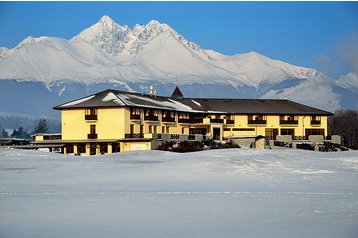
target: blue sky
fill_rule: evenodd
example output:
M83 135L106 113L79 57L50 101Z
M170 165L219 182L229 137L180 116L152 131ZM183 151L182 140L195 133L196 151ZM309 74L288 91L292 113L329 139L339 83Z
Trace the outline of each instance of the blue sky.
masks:
M285 61L292 64L309 67L317 67L317 57L322 54L332 58L336 57L335 49L339 43L358 30L358 2L0 2L0 46L13 47L29 35L36 37L43 36L54 36L69 39L85 28L95 23L104 15L108 15L115 21L121 25L127 25L131 27L135 24L144 24L153 18L169 25L189 40L194 42L205 48L215 50L225 54L245 53L251 51L256 51L268 57Z

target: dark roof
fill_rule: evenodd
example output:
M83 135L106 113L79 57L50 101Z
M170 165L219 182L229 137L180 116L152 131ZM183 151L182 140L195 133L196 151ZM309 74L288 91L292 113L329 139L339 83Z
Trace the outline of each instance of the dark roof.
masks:
M179 99L183 99L184 96L183 95L178 86L177 85L171 96L172 98Z
M145 94L136 93L114 90L107 90L54 107L57 110L67 109L86 108L122 107L136 107L178 111L183 112L204 113L248 114L288 115L292 114L299 115L333 115L332 113L284 99L236 99L202 98L187 98L179 99L171 97L154 96Z

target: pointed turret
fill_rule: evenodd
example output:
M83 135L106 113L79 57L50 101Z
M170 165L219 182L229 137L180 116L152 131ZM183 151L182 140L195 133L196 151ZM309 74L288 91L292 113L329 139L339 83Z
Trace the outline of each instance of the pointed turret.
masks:
M181 91L177 85L173 92L171 96L172 98L179 99L183 99L183 95Z

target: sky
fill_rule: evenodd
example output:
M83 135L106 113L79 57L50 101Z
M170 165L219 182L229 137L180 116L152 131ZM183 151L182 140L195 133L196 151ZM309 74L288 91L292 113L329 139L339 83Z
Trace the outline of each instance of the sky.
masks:
M118 24L132 27L136 24L145 24L150 20L154 19L162 23L166 23L189 40L196 43L206 49L211 49L221 53L230 55L255 51L268 57L281 60L296 65L308 67L321 68L327 67L327 62L334 61L338 56L337 47L358 32L358 2L0 2L0 46L12 48L28 36L50 36L70 39L84 29L96 23L104 15L108 15ZM340 70L345 70L341 66Z

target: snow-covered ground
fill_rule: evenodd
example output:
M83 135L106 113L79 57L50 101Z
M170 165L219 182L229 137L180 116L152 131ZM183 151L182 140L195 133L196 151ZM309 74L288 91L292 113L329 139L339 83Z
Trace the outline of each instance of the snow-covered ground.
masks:
M157 151L131 152L103 156L83 157L65 156L60 154L6 149L0 149L0 237L206 237L330 237L358 237L358 152L354 151L334 153L324 153L295 150L254 150L238 149L218 150L181 154Z

